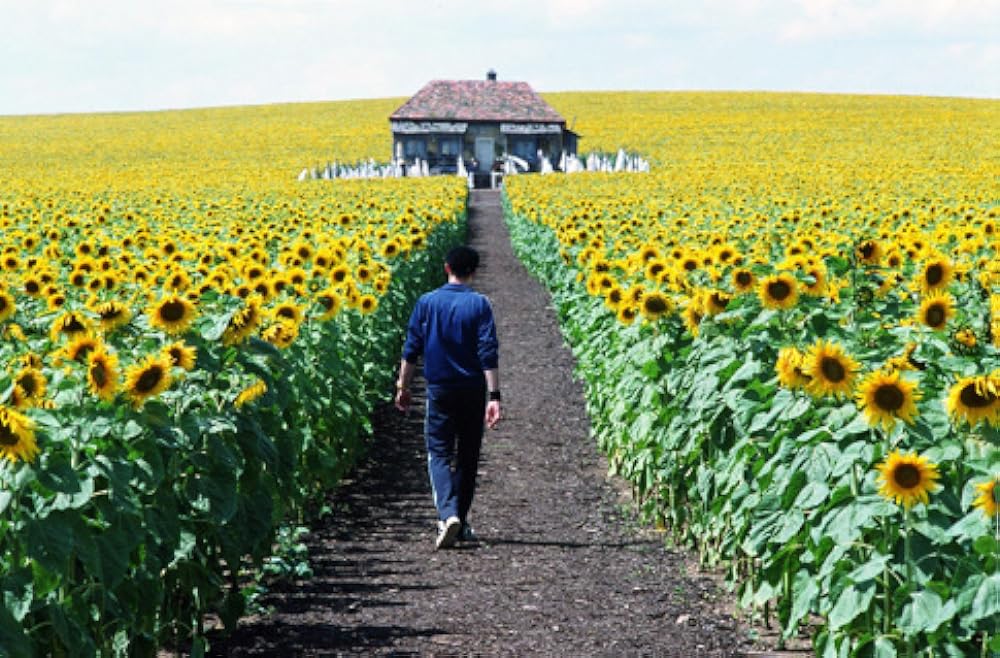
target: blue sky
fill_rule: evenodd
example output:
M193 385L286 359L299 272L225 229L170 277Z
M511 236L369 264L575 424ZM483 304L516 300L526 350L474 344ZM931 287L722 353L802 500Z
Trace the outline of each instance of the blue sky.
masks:
M116 111L407 96L433 78L481 78L490 67L503 79L526 80L539 91L586 90L769 90L906 94L1000 98L1000 0L504 0L500 3L477 0L158 0L0 0L0 114Z

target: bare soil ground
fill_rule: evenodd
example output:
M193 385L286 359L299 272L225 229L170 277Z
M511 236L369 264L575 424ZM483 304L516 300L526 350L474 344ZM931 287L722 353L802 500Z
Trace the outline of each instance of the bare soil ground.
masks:
M513 257L496 192L474 192L471 206L469 243L480 251L483 261L473 286L493 300L501 346L501 379L505 420L485 436L477 494L470 519L481 541L445 551L434 551L435 517L427 475L422 433L422 396L408 417L387 404L376 414L372 450L351 478L328 497L333 512L306 537L314 576L301 582L272 582L262 603L275 613L243 619L234 635L211 638L213 656L427 655L664 656L743 656L752 647L747 628L732 615L732 598L712 576L698 572L689 554L666 549L661 535L635 526L621 501L621 484L606 479L606 465L590 438L581 385L572 377L573 359L562 341L548 294ZM394 355L387 355L385 367L395 368Z

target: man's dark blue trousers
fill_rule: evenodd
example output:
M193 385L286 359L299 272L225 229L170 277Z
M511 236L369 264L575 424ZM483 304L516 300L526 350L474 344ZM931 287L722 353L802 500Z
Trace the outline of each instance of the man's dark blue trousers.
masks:
M425 425L425 436L428 455L428 468L436 508L440 521L456 515L465 526L474 494L477 472L477 465L483 439L486 398L485 384L476 387L452 388L428 386Z

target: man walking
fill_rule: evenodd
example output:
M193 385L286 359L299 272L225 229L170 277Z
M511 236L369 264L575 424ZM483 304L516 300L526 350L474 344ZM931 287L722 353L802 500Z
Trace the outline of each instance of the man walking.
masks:
M459 540L473 541L475 537L468 523L468 515L474 494L484 423L493 430L501 418L498 366L498 344L492 310L488 299L469 288L480 260L473 248L458 246L448 252L444 266L448 279L445 285L422 296L415 305L408 324L394 405L401 411L407 411L412 401L410 389L418 357L423 355L427 394L425 429L429 476L439 520L436 548L449 548Z

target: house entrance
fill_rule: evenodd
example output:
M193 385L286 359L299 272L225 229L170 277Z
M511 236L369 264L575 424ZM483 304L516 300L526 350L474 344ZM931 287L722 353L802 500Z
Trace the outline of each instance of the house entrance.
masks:
M475 156L478 162L478 173L489 173L493 166L495 158L494 139L487 137L481 137L475 139Z

